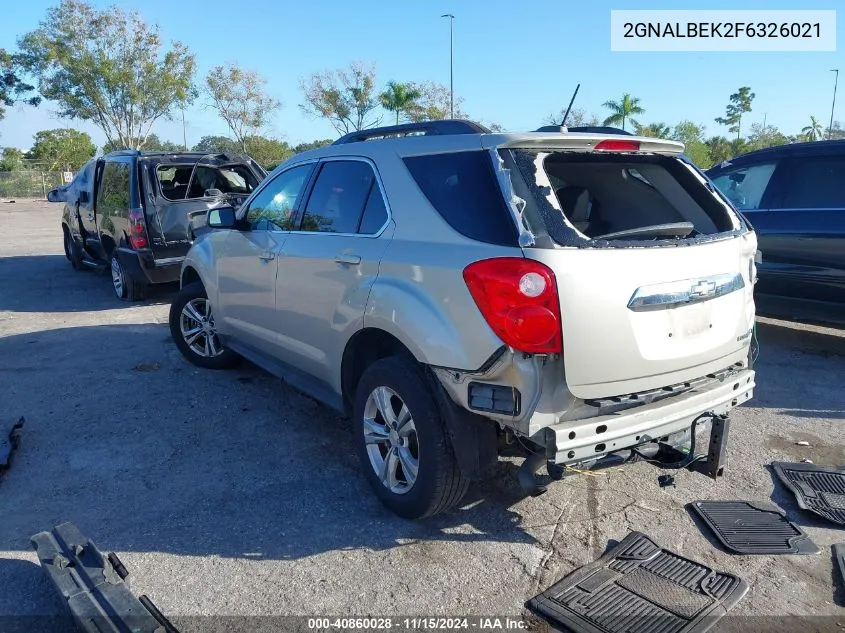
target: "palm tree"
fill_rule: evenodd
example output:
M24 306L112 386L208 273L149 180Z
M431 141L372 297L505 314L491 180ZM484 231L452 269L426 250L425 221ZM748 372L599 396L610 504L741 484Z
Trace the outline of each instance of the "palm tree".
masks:
M420 91L410 84L404 84L391 81L387 85L387 89L379 95L379 100L382 106L387 110L396 113L396 123L398 126L400 114L406 112L413 103L422 96Z
M814 118L816 117L810 116L810 125L803 128L802 133L807 141L816 141L821 139L823 135L823 128L819 121Z
M646 125L640 125L635 123L635 130L637 135L657 138L668 139L672 131L670 127L661 122L662 123L653 123Z
M620 101L607 101L601 105L611 110L613 114L604 120L604 125L613 125L621 123L622 129L624 130L627 119L636 125L638 124L630 115L642 114L646 111L639 105L640 99L632 97L629 93L624 93Z

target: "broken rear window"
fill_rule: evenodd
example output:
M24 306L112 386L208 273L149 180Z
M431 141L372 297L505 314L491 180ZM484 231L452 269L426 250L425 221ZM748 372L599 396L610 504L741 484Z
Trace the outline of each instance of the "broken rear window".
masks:
M604 154L579 152L510 150L502 152L505 165L512 169L511 179L521 178L522 182L514 182L515 190L525 192L527 210L523 217L527 228L537 235L548 234L557 244L566 245L585 241L644 240L681 240L733 231L740 226L739 221L727 205L707 187L703 179L677 157L652 154Z
M169 200L173 201L206 197L206 190L216 189L223 193L250 194L259 182L249 169L243 165L212 166L208 165L157 165L156 174L160 184L162 195Z

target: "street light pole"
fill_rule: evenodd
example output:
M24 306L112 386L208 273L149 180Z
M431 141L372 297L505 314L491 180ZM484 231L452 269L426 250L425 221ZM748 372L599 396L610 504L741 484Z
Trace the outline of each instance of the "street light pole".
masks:
M454 120L454 96L453 73L453 21L455 16L452 14L444 14L440 17L448 17L450 20L450 118Z
M838 83L838 77L839 69L831 69L831 72L835 72L835 82L831 112L828 136L828 140L831 140L832 136L832 127L834 115L835 102Z
M185 118L185 114L184 103L182 103L181 106L182 121L183 131L183 141L184 149L187 153L188 148L187 145L186 129Z

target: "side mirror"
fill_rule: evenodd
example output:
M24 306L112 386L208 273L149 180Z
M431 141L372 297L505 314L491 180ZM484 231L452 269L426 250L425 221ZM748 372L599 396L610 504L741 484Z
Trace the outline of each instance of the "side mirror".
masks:
M48 192L47 197L48 202L62 202L64 199L64 197L60 195L59 189L54 189Z
M90 200L88 191L83 190L79 192L79 200L80 204L88 204Z
M206 197L222 197L223 194L222 191L216 188L212 188L210 189L206 189L204 193L205 198Z
M212 228L234 228L236 222L235 211L232 207L223 207L219 208L208 210L207 225Z

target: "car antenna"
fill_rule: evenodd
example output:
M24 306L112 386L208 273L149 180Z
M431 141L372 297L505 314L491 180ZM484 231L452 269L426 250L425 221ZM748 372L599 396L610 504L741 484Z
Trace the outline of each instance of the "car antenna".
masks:
M569 113L571 109L575 99L580 88L580 82L576 87L562 120L559 127L565 127L565 123Z

